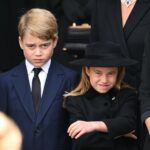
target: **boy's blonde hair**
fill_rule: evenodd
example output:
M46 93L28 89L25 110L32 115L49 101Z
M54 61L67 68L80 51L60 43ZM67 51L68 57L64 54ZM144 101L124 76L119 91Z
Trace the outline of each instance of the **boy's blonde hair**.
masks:
M71 96L75 96L82 95L88 91L91 86L88 75L86 73L86 67L82 67L81 79L78 85L75 89L68 93L64 94L64 97ZM114 88L119 89L126 87L129 87L127 84L123 83L123 79L125 74L125 67L119 67L118 70L118 74L116 83L114 87Z
M23 15L21 17L18 26L18 30L20 38L22 39L27 32L34 36L39 38L43 40L47 40L54 39L57 37L58 31L57 22L55 17L50 11L43 9L37 8L33 8L28 11Z

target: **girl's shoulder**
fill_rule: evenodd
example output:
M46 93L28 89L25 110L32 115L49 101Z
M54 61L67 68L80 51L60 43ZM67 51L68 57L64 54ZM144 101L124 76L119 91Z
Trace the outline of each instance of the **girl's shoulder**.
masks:
M118 98L121 99L127 99L125 100L129 99L127 100L132 99L133 99L137 100L138 96L138 94L136 90L135 89L126 87L127 88L124 88L120 89L117 95Z
M80 103L81 100L83 96L79 95L81 96L68 96L64 98L64 100L63 104L64 108L69 106L70 105L75 105L79 103Z
M137 92L136 89L128 87L124 87L120 89L119 92L123 94L127 94L125 93L130 94L135 94L136 96Z

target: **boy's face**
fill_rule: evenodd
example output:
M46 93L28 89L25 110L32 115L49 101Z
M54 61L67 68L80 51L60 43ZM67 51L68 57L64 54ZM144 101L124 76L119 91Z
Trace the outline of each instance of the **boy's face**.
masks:
M54 49L57 43L57 38L56 40L52 40L52 39L47 41L43 40L40 39L36 37L31 35L30 33L26 33L22 39L19 36L19 43L21 48L22 48L25 58L35 67L41 67L51 58L53 53L53 49Z
M94 89L100 93L107 93L110 89L114 87L116 83L118 72L118 68L116 67L90 67L86 67L86 74L88 75L91 85Z

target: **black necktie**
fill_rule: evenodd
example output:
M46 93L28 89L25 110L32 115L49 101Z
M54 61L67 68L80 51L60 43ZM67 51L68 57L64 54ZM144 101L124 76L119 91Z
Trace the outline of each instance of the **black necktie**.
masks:
M40 68L35 68L33 69L34 73L34 76L32 82L32 92L33 102L35 107L36 113L38 111L40 103L41 95L41 86L39 76L38 76L40 72L42 69Z

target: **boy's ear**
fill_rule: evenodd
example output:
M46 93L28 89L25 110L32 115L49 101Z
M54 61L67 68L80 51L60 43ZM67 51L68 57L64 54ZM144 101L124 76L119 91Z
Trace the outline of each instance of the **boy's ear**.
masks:
M18 38L19 44L21 49L23 49L22 42L22 40L20 36Z
M57 45L58 41L58 36L56 36L56 38L54 40L54 49Z

